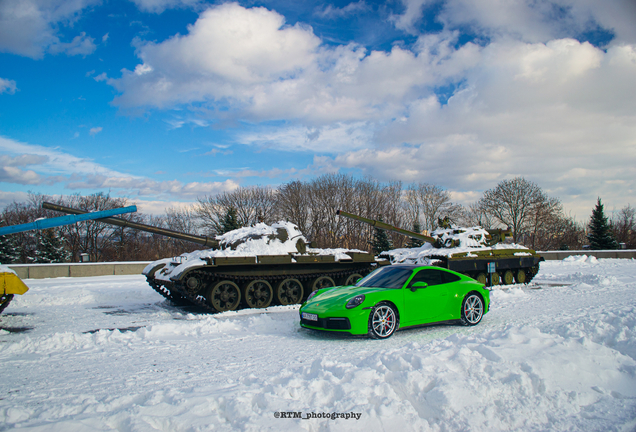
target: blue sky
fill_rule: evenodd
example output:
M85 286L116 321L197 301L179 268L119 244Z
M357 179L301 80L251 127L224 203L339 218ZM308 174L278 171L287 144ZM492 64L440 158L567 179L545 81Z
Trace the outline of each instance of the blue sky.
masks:
M610 211L636 202L636 16L636 1L624 0L601 2L593 0L406 0L387 2L303 2L281 1L212 3L194 0L99 1L95 0L0 0L0 205L24 200L28 191L55 194L107 192L136 201L144 212L158 213L168 206L193 202L196 198L249 185L277 185L296 179L307 180L326 172L341 172L386 181L429 182L450 190L455 200L467 205L501 180L523 175L563 202L567 211L581 219L587 219L599 195Z

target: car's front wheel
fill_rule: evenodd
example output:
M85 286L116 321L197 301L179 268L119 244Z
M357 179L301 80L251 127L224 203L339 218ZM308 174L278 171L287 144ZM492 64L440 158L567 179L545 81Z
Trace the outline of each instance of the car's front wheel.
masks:
M477 294L473 292L468 294L464 299L461 309L461 322L463 325L472 326L478 324L481 320L483 316L484 312L484 302L482 298Z
M378 339L385 339L391 336L399 328L399 316L394 306L386 302L380 302L372 309L369 318L369 336Z

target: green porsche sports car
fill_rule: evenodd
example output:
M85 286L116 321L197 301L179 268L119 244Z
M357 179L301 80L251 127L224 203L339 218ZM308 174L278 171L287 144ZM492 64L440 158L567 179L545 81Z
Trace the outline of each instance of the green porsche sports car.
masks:
M484 285L469 277L443 268L417 265L391 265L377 269L351 286L325 288L313 292L302 305L300 309L300 326L312 329L345 332L355 335L367 334L374 338L388 338L398 329L432 323L451 321L458 321L464 325L477 325L489 308L489 292Z

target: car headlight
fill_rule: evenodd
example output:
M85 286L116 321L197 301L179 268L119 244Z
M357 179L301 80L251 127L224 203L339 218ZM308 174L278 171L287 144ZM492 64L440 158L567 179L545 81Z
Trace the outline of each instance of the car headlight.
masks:
M365 299L365 295L357 295L349 300L346 305L346 308L349 309L354 308L358 306L363 303Z
M317 293L318 290L313 291L308 297L307 296L306 302L310 301Z

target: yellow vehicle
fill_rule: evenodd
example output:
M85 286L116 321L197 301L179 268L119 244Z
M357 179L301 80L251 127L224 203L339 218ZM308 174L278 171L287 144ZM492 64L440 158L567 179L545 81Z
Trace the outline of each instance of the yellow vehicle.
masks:
M0 313L9 305L15 294L22 295L30 289L26 286L13 270L5 266L0 265Z

